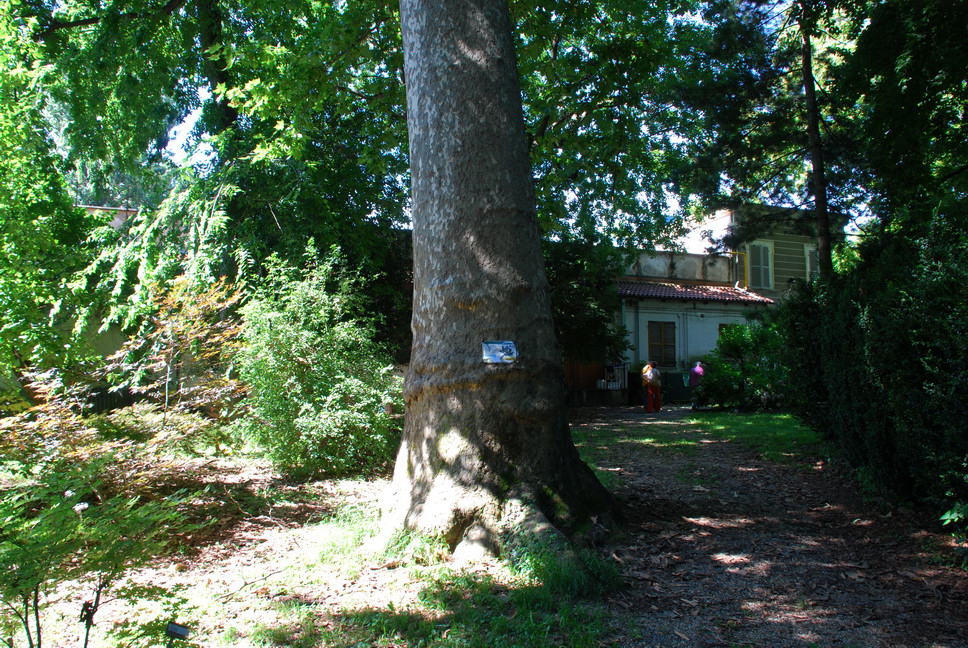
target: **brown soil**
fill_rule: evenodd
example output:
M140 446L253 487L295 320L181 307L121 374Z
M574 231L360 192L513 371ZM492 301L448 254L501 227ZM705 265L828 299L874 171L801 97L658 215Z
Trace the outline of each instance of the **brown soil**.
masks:
M624 646L778 646L945 647L968 646L968 576L963 570L938 564L947 536L922 530L924 522L907 513L874 509L859 498L857 485L822 461L811 465L779 465L763 460L740 445L681 427L679 433L699 441L697 453L677 453L617 442L610 467L622 477L616 494L626 502L629 525L614 554L627 576L627 588L611 599L617 608L634 616L636 626L628 630ZM689 409L673 408L658 414L646 414L642 408L595 408L573 412L574 427L637 426L680 420Z

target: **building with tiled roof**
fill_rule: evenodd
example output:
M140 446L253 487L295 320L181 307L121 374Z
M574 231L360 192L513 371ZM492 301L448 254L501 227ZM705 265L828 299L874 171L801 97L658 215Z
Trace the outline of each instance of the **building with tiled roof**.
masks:
M750 313L767 308L786 297L797 281L806 281L816 275L817 267L815 239L807 232L797 230L788 223L803 220L802 213L795 210L758 206L748 206L736 211L723 210L691 225L691 232L677 242L678 251L660 250L653 253L642 253L624 276L617 279L617 291L622 303L616 319L627 330L629 348L622 364L599 366L566 364L566 376L573 402L640 403L636 373L646 361L655 360L665 377L662 390L672 399L686 396L685 378L691 366L715 348L720 332L727 326L746 323ZM737 244L736 249L712 254L709 249L724 249L723 238L741 224L754 218L775 224L757 230L756 238Z
M665 376L663 390L671 400L687 397L684 378L693 364L715 348L720 331L726 326L746 323L749 312L768 308L774 301L747 288L745 266L742 255L716 255L663 251L642 253L625 276L617 279L617 292L622 302L616 319L627 331L629 347L623 364L592 367L571 365L565 369L573 402L635 402L639 399L637 373L645 363L654 359Z
M620 297L627 298L648 298L652 299L709 302L738 303L756 305L765 305L772 304L773 300L737 286L703 284L677 283L666 281L655 281L622 279L617 282L617 290Z
M721 329L731 324L745 323L748 312L771 306L774 300L747 289L742 255L718 255L660 251L650 254L643 252L625 276L616 281L621 303L620 321L628 331L630 348L626 360L633 368L652 360L667 372L686 372L691 365L714 348Z

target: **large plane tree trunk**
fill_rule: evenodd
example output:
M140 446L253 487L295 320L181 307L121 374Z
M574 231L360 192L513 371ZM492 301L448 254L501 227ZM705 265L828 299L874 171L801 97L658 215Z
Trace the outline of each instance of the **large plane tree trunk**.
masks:
M568 428L562 364L554 334L523 123L520 92L506 0L401 0L413 199L414 299L412 357L405 385L406 423L383 520L384 529L406 528L443 535L449 543L497 552L505 541L523 531L561 530L569 533L611 518L614 504L593 473L579 458ZM520 356L510 364L489 364L482 361L482 341L513 341Z

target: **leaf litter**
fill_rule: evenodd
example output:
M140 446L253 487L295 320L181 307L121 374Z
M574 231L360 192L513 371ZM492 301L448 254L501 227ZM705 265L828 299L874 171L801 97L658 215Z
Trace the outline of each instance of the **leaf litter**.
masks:
M598 547L622 570L624 584L605 601L612 615L612 635L600 645L621 648L672 647L754 647L773 648L823 646L949 648L968 647L968 578L963 570L939 563L934 551L947 537L908 511L879 511L863 502L848 474L822 461L810 468L774 464L737 444L714 438L685 423L687 408L670 408L658 415L622 407L572 410L574 429L617 430L633 438L646 426L659 425L699 450L681 454L639 443L613 443L598 460L620 477L613 489L625 506L628 524ZM310 607L319 617L319 627L333 627L329 617L354 608L416 610L424 581L398 558L364 558L356 568L319 563L320 546L328 541L315 525L342 506L373 506L386 480L286 484L263 464L224 464L185 468L221 498L207 504L219 522L188 540L182 553L132 575L132 581L149 582L173 593L177 609L194 610L194 646L251 645L251 628L286 624L286 607ZM97 631L103 641L132 614L170 615L171 610L142 610L120 602L105 607ZM468 567L479 575L503 578L501 563L493 560ZM72 630L58 637L64 646L77 641ZM61 611L66 621L74 614L73 608ZM273 501L268 493L286 495Z
M620 468L622 479L613 491L626 505L628 527L611 548L626 578L621 608L635 620L616 639L615 646L748 646L763 647L826 646L952 648L968 646L968 575L963 569L939 563L936 550L947 537L939 531L929 531L933 522L903 511L881 512L858 497L859 488L847 472L822 461L805 466L771 463L739 444L719 439L685 422L690 410L675 406L658 415L630 407L573 410L572 427L621 430L608 456L608 466ZM682 441L693 440L696 452L679 454L622 441L658 427Z

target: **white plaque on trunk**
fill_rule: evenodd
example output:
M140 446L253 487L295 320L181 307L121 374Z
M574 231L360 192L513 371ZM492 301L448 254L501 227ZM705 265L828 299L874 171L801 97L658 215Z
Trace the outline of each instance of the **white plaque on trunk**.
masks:
M482 358L484 363L495 364L509 364L513 363L517 360L518 354L514 341L484 341L482 344Z

